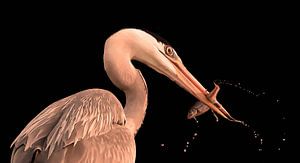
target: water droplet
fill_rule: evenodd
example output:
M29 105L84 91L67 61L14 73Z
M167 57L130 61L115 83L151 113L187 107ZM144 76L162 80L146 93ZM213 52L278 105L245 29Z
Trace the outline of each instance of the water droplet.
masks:
M189 144L188 140L186 143L187 144Z
M260 135L261 134L257 133L258 132L254 129L248 124L244 122L241 123L241 124L249 129L250 133L252 133L253 136L258 146L258 151L261 151L262 150L260 146L263 145L264 140L263 139Z
M199 134L195 133L194 132L194 136L197 136Z
M164 147L166 145L162 143L161 146L162 147Z
M185 152L188 150L184 149L184 153Z
M272 95L265 89L264 91L263 89L257 90L253 91L255 90L248 89L247 85L243 85L243 82L238 81L222 80L217 80L221 83L219 84L225 85L232 88L233 89L238 89L238 90L254 97L257 99L265 97L267 95ZM256 150L261 151L264 149L262 147L266 141L263 137L264 136L260 134L248 124L244 123L243 126L246 127L247 127L249 134L257 146ZM281 99L278 97L272 97L270 102L276 105L280 104L281 103ZM284 131L281 132L282 137L278 139L282 143L288 142L287 141L286 132ZM280 114L282 115L278 118L283 122L286 121L288 117L287 116L286 114ZM277 150L281 150L280 147L276 147L273 149ZM267 99L262 99L265 100ZM193 140L195 137L194 135L194 137Z
M194 117L195 122L198 124L198 119L197 121L196 117Z
M246 123L243 121L240 123L245 127L249 128L250 126Z
M186 148L190 147L188 146L190 145L186 145Z

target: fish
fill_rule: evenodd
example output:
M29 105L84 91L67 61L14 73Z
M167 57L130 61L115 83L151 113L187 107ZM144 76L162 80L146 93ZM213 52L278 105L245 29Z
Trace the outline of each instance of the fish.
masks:
M205 113L211 109L206 105L199 101L197 101L191 108L188 112L187 119L191 119L194 118L194 119L199 116ZM216 119L216 122L220 121L219 120L217 116L212 109L211 111Z
M214 82L215 87L211 92L206 95L207 99L211 101L212 101L213 104L218 107L221 112L226 116L225 118L230 121L239 123L243 123L245 122L236 119L231 116L217 100L217 95L220 89L220 87L215 83ZM205 113L210 110L212 110L211 111L216 119L217 123L219 120L219 119L215 112L206 105L203 103L199 101L197 101L189 110L187 115L187 119L191 119L194 118L194 119L199 116Z

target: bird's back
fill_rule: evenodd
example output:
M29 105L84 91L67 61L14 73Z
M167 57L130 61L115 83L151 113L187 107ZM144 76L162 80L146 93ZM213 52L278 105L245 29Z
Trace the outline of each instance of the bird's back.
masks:
M134 163L135 160L136 150L133 134L130 133L129 129L123 126L116 126L114 129L104 135L96 136L78 141L77 146L69 145L61 150L53 152L52 156L46 161L47 157L47 152L41 152L35 159L35 163L46 163L44 162L51 163L96 163L100 162L107 163Z
M122 107L120 103L114 95L108 91L100 89L88 89L90 90L85 90L60 100L50 105L34 118L22 131L12 144L14 148L11 158L11 162L15 163L20 162L30 162L34 159L42 160L43 163L55 159L55 162L59 162L58 158L62 159L66 159L66 157L74 159L80 156L92 159L93 154L97 158L103 157L105 158L114 155L113 152L119 152L113 149L113 140L124 140L123 143L124 148L135 148L133 135L125 126L126 118ZM110 150L105 150L109 153L105 153L98 152L105 149L112 149ZM124 152L130 152L127 154L136 154L129 150L124 150ZM115 146L119 151L122 151L120 146Z

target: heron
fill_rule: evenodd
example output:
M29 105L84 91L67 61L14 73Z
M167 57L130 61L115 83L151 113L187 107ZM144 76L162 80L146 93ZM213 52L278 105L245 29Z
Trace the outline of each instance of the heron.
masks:
M113 163L134 163L136 158L136 150L135 137L143 122L146 113L148 92L147 86L143 76L140 70L134 67L131 61L136 60L148 66L176 83L181 87L216 113L229 120L233 119L230 115L209 92L203 86L185 67L182 61L174 48L169 44L159 39L152 34L143 30L134 28L124 28L115 32L106 39L104 46L104 52L103 56L104 68L109 78L113 84L125 93L126 101L124 107L113 93L107 90L96 88L87 89L68 96L53 103L48 106L29 122L12 143L11 163L77 163L81 162L90 163L94 162Z

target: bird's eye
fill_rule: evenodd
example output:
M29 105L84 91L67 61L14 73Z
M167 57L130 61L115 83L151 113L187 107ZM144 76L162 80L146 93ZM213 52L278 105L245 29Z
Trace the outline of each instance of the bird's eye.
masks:
M164 49L166 54L171 57L175 56L174 55L174 51L172 47L168 45L165 45Z

